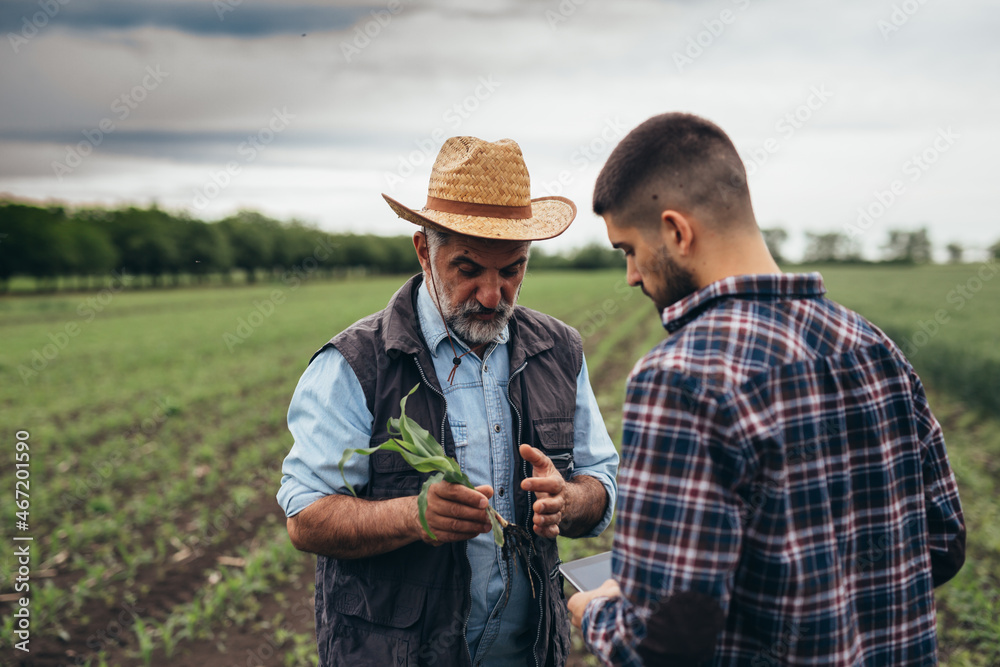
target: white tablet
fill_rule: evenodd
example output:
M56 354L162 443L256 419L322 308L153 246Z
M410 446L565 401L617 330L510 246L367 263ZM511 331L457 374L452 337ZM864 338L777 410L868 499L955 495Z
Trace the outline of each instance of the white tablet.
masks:
M569 562L560 565L560 570L567 581L579 591L586 591L596 589L607 580L611 578L611 551Z

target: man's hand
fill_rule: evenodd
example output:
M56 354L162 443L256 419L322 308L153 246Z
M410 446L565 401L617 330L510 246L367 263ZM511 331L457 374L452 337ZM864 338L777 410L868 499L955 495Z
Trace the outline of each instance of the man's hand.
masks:
M554 538L560 534L560 525L567 509L567 484L550 459L539 450L526 444L522 444L519 451L523 459L532 464L532 477L521 482L522 489L536 493L536 500L533 505L534 516L533 520L535 533L544 537Z
M613 598L621 595L619 587L616 581L612 579L608 579L597 589L584 592L579 592L570 597L567 603L567 607L572 616L571 622L574 627L581 628L582 618L587 606L593 599L601 597Z
M414 497L415 525L420 537L424 542L436 546L444 543L467 540L492 529L487 513L488 501L493 495L493 488L487 485L480 486L473 490L462 485L442 481L431 485L428 490L428 501L426 513L427 523L437 539L432 541L420 524Z

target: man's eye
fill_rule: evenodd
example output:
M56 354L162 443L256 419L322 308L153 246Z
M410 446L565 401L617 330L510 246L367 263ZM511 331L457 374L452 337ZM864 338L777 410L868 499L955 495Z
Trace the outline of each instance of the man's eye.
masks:
M520 270L514 270L506 269L501 271L501 275L506 278L512 278L517 276Z
M468 277L473 277L477 275L478 271L475 269L463 268L458 269L462 275Z

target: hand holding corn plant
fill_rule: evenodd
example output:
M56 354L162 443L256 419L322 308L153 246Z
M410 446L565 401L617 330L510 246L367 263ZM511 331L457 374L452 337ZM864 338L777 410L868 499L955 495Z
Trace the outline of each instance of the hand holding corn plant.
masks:
M459 484L475 490L471 481L454 458L448 456L442 447L429 432L407 416L405 410L408 397L418 389L419 383L400 401L400 418L389 418L387 426L391 439L376 447L347 449L339 462L339 469L348 489L356 496L356 492L344 475L344 466L353 454L368 456L379 450L397 451L414 470L424 473L435 472L422 485L417 500L419 518L424 531L433 541L437 538L428 524L426 516L429 489L432 484L442 481ZM509 562L516 551L527 564L532 543L531 536L524 528L503 518L492 506L487 506L487 512L492 528L493 539L497 545L501 546L504 559Z

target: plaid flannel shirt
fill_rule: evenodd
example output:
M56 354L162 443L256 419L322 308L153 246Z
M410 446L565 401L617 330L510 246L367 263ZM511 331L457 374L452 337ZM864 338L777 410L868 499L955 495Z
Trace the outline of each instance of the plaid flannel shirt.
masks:
M637 363L628 380L612 569L623 597L594 599L586 608L582 626L587 646L607 664L640 665L636 647L645 636L648 616L675 593L692 590L712 597L726 615L711 665L936 665L936 631L931 561L947 561L960 541L964 561L964 521L939 424L930 411L920 381L897 347L874 324L828 299L819 274L734 276L710 285L664 310L663 323L671 335Z

